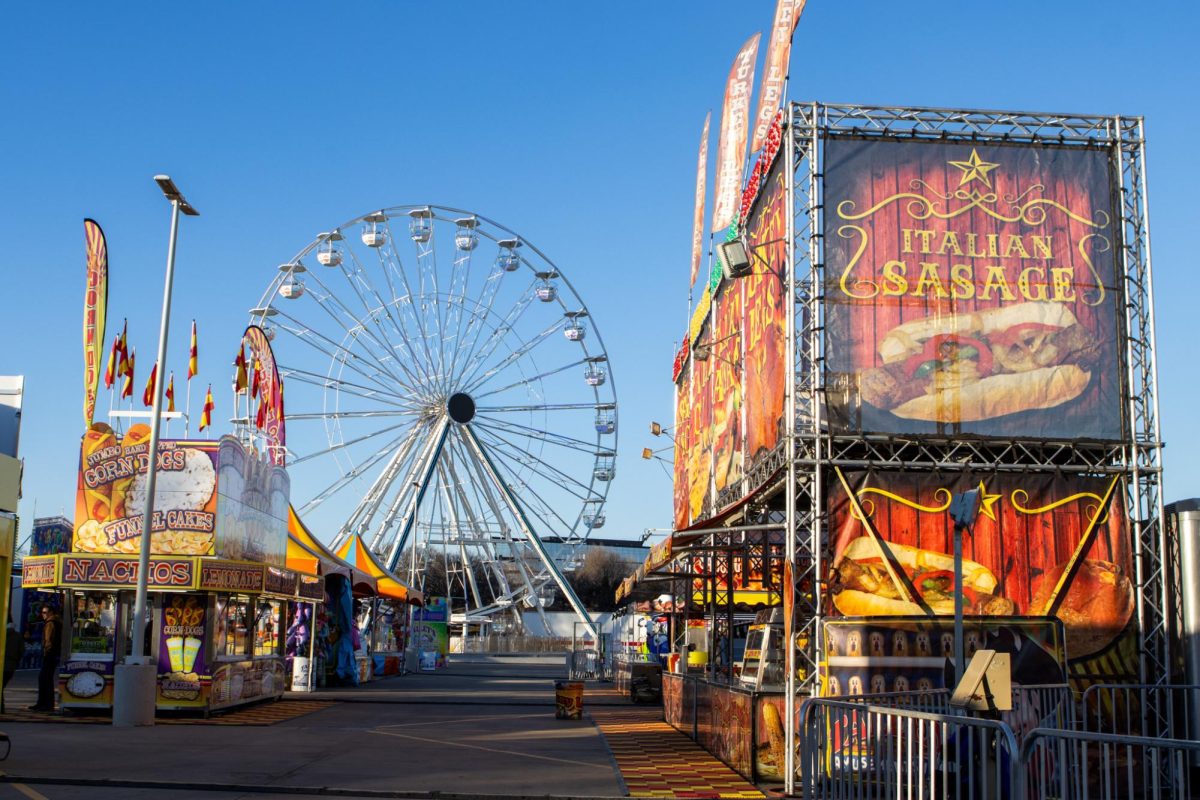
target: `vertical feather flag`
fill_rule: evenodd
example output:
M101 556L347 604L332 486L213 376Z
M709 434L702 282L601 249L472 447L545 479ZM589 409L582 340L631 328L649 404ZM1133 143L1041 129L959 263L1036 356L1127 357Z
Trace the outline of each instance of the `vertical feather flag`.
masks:
M211 425L211 415L215 407L211 387L209 383L205 401L202 410L199 426L199 430L202 431Z
M111 389L116 379L118 363L120 360L120 336L115 334L113 343L110 351L104 376L104 380L105 388Z
M198 345L196 320L192 321L188 369L187 378L189 381L198 373Z
M156 380L157 378L157 362L153 366L143 393L143 404L149 408L153 405L157 392Z
M165 395L168 402L167 412L176 412L175 403L173 373L173 370L170 374L169 380Z
M240 345L238 354L234 362L236 369L234 384L234 392L241 393L247 390L248 384L247 368L244 350L244 345Z
M132 397L134 379L136 348L133 348L125 359L123 371L125 378L121 395L121 399Z
M751 153L757 151L766 143L769 129L783 98L784 85L788 71L792 37L807 0L777 0L777 6L772 26L759 94L759 101L750 148Z
M711 110L706 116L702 133L698 156L694 205L694 218L691 261L690 286L694 286L698 276L702 256L707 174L708 146L711 116Z
M86 284L83 319L84 378L85 392L83 411L85 427L93 424L100 371L100 360L105 336L108 284L108 258L106 242L101 226L92 219L85 219L86 267Z
M751 99L760 33L756 33L745 42L734 61L727 80L716 161L716 186L711 227L713 231L723 230L735 221L745 161L751 110Z

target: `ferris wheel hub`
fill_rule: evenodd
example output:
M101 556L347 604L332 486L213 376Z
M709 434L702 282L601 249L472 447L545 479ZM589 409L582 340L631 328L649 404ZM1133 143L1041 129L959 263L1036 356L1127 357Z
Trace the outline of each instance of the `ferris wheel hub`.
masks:
M464 424L469 422L474 418L476 411L476 406L474 400L466 393L459 392L450 396L447 402L447 410L452 420L457 423Z

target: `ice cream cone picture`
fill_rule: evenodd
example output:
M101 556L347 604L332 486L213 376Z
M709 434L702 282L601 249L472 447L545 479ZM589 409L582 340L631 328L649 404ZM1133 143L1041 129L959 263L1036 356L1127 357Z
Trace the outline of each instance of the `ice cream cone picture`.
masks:
M92 519L102 523L112 516L112 486L103 483L93 488L84 483L83 488L87 515ZM83 469L87 471L90 456L117 445L117 440L111 428L105 423L99 422L93 424L84 435L82 449Z
M177 673L184 671L183 669L184 659L184 637L176 636L167 637L166 642L168 649L171 671Z
M197 656L201 645L201 639L189 636L184 638L183 642L182 665L182 672L194 673Z

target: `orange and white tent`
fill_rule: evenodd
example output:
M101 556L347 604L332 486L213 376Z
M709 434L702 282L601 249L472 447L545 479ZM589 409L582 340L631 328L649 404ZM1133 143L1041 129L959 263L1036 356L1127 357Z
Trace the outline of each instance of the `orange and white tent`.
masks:
M376 581L379 596L403 600L419 605L423 604L423 594L407 585L381 564L375 554L367 547L358 534L354 534L337 550L336 555L342 560L371 575Z

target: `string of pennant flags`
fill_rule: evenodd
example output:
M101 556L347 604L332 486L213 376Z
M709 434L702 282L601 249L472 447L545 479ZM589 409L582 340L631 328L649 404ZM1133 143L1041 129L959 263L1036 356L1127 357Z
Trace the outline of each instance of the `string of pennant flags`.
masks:
M267 389L268 382L264 377L265 372L261 359L254 357L251 363L247 358L243 340L233 362L234 370L232 386L235 397L248 394L250 404L258 402L253 424L263 430L269 412L276 411L282 416L283 398L282 384L276 381ZM103 379L105 388L115 392L120 381L118 399L123 400L133 397L136 366L136 349L128 346L128 321L124 320L120 333L113 338ZM190 402L190 383L198 373L198 348L197 325L194 319L192 323L187 373L188 395ZM215 409L211 383L208 383L198 428L201 432L212 425L212 414ZM145 407L152 407L157 389L158 363L152 366L143 391L142 402ZM177 412L174 375L173 370L169 374L165 393L167 412Z

